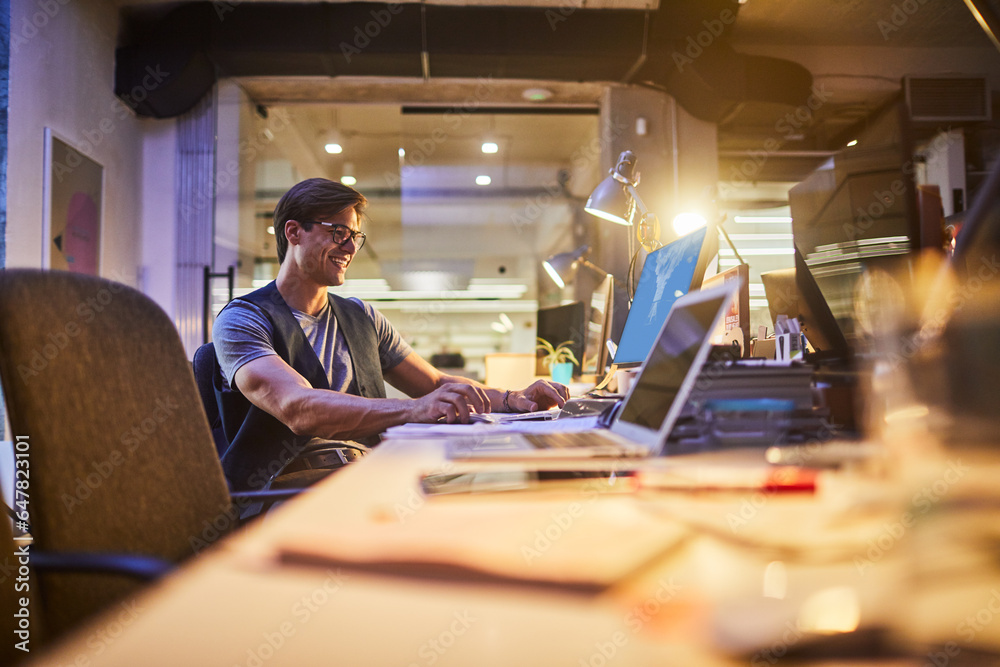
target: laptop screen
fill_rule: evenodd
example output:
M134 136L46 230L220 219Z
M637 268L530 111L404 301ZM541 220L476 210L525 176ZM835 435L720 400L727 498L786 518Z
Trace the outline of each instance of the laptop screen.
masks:
M666 436L661 429L673 427L665 424L672 407L674 420L686 400L710 348L710 336L736 290L738 285L725 285L695 293L678 300L666 321L620 412L619 422L659 432L662 438Z
M667 315L676 300L689 291L694 280L707 230L703 227L649 254L646 258L635 294L614 359L616 365L638 365L645 360L653 345Z

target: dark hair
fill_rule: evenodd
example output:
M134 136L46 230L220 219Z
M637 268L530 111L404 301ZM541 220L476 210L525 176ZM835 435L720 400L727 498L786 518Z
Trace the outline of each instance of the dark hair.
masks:
M289 244L285 233L285 223L289 220L300 221L308 230L309 222L338 214L353 207L360 221L367 206L367 200L361 193L341 183L322 178L312 178L300 182L288 190L279 201L274 211L273 220L279 264L283 262Z

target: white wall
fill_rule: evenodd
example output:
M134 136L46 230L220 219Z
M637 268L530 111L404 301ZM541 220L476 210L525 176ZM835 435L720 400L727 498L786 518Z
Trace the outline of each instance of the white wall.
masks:
M177 197L176 186L177 125L175 120L142 120L145 131L142 149L141 210L142 229L141 248L141 272L140 289L154 300L171 316L175 315L176 243Z
M32 0L13 0L11 8L11 60L10 73L7 266L42 266L43 165L44 133L46 126L85 155L104 165L104 180L100 274L137 286L140 263L143 123L113 95L115 41L119 27L116 7L107 0L70 1L58 0L46 4L48 12Z

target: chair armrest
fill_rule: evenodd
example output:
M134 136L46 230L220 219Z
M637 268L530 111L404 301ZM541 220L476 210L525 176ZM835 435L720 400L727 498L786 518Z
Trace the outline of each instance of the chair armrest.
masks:
M288 489L243 491L229 492L233 501L243 500L258 501L272 501L287 500L306 490L306 488L292 488Z
M118 553L70 552L48 552L30 549L30 563L33 568L51 571L93 572L127 575L146 581L157 579L175 569L175 564L152 556Z

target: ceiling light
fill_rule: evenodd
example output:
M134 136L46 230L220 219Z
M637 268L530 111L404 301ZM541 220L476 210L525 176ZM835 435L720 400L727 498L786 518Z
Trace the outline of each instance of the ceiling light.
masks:
M498 145L494 142L484 142L481 147L482 152L485 154L493 154L498 152Z
M324 150L329 154L338 154L342 153L343 149L341 145L337 143L328 143L324 146Z
M405 149L401 147L401 148L398 149L398 155L400 158L404 158L406 154L406 153Z
M482 186L490 185L492 181L491 177L487 175L478 175L475 180L476 184Z
M859 140L853 139L846 144L847 147L851 147L857 145Z
M357 183L357 179L353 176L345 175L340 178L342 184L349 186L353 186Z
M552 97L554 93L550 90L543 88L529 88L523 91L522 95L526 100L536 102L546 101Z

